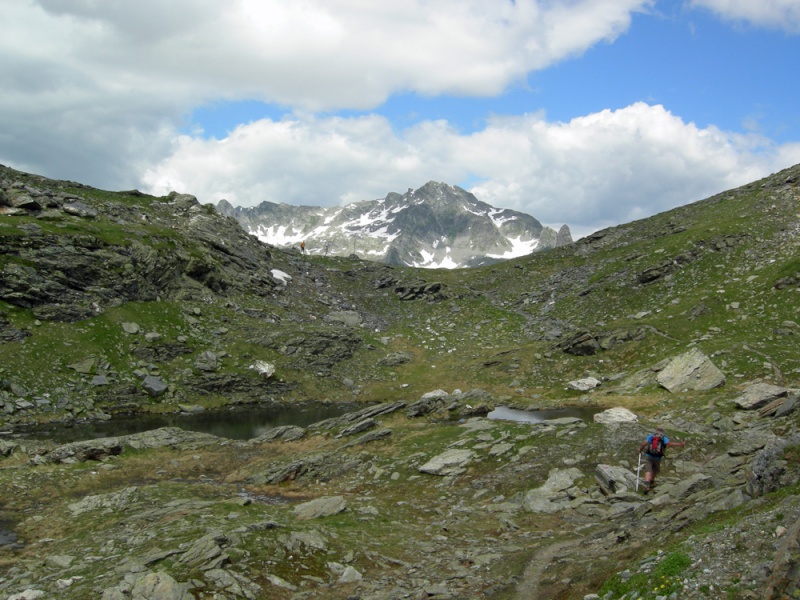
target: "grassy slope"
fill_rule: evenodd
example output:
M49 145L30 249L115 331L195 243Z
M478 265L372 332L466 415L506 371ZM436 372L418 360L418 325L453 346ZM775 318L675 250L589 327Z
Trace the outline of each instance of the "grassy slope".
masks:
M341 382L350 377L363 401L413 400L429 390L482 387L513 404L539 406L587 401L608 405L624 404L653 416L674 409L710 419L711 404L724 413L739 384L759 379L796 387L800 368L795 336L776 333L784 321L798 321L797 284L776 290L778 279L797 275L798 187L784 183L798 168L739 190L607 231L572 246L470 271L421 271L376 267L345 259L298 257L276 253L272 267L292 273L293 281L275 296L218 298L213 302L128 302L78 324L35 323L30 311L3 303L0 307L14 327L33 330L30 339L0 345L0 376L37 394L71 393L76 375L65 366L92 355L125 378L132 379L134 342L121 331L121 323L133 321L171 341L184 334L193 353L157 365L167 379L178 381L198 353L210 348L226 353L220 372L244 375L253 358L276 362L279 377L296 385L288 399L354 399L353 390ZM287 530L244 532L232 558L236 568L264 586L267 571L297 583L304 576L325 576L327 559L341 560L355 548L354 565L372 578L405 576L402 560L412 564L446 546L470 557L469 549L480 539L488 556L492 546L501 547L505 559L491 567L492 577L507 581L542 549L554 531L568 539L574 525L558 516L520 514L513 525L492 517L475 519L473 510L500 496L511 498L545 479L550 468L568 456L588 473L598 458L615 465L626 461L625 449L608 446L589 457L581 450L598 436L595 424L569 437L553 432L533 436L528 427L502 423L492 437L506 436L514 449L502 457L483 457L452 487L419 479L417 468L425 458L466 437L462 429L394 416L381 423L394 431L389 441L345 451L366 460L363 470L332 481L301 481L266 487L250 484L247 478L294 456L330 449L335 443L327 436L245 450L215 447L184 453L165 450L126 453L104 471L89 463L24 469L18 458L9 459L0 473L4 489L26 491L6 498L6 507L27 540L55 539L46 552L35 543L18 556L0 558L7 565L39 564L43 553L109 555L108 541L114 538L118 554L140 555L190 542L211 527L233 522L240 528L274 519L293 531L320 530L330 544L327 554L306 553L292 563L281 539ZM613 381L589 396L565 390L566 381L589 374L611 379L649 367L694 345L712 357L729 379L725 387L711 392L673 395L655 387L629 393L614 390ZM364 341L352 358L334 365L324 377L298 366L293 357L252 341L259 336L301 337L324 326L324 314L345 306L374 317L378 326L356 330ZM564 354L545 334L552 329L608 331L646 325L652 328L643 340L625 342L590 358ZM88 494L119 490L134 483L142 490L133 515L111 512L99 518L68 519L67 504ZM338 493L376 508L377 514L353 510L319 524L293 523L290 512L297 500ZM586 565L578 591L595 591L611 573L647 554L648 546L631 542L614 554ZM403 302L390 289L376 289L375 279L387 273L404 282L442 282L446 299ZM86 566L73 597L113 582L113 569L102 560ZM79 193L145 211L154 199L78 189ZM749 515L736 510L712 517L689 531L701 536ZM91 223L92 234L125 245L133 232ZM671 274L642 286L636 278L648 268L666 262L673 264ZM377 359L400 349L412 353L413 362L395 367L378 367ZM144 506L160 507L179 500L208 500L208 506L184 506L159 514L146 513ZM201 575L169 559L161 563L183 581ZM0 235L18 235L23 219L1 216ZM73 234L77 224L36 222L48 231ZM748 511L771 509L787 495L766 497ZM214 405L230 398L213 395L178 399ZM241 506L236 499L242 491L270 501ZM726 450L706 445L704 460ZM271 316L271 322L240 309L254 309ZM508 589L495 589L495 597L514 597ZM138 229L138 239L148 239L147 229ZM171 228L157 239L177 235ZM346 598L348 587L335 590ZM591 538L591 526L580 534Z

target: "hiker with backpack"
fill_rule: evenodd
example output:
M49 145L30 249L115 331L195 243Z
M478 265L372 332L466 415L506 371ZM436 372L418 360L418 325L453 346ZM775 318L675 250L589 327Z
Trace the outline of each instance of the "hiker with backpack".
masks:
M654 486L656 476L659 472L660 468L661 460L667 447L681 447L685 446L685 442L670 442L666 436L663 427L657 427L654 433L649 435L639 448L639 455L644 453L646 468L643 494L647 494Z

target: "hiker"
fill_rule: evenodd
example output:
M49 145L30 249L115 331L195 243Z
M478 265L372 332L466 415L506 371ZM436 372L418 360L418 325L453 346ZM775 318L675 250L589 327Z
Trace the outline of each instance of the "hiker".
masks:
M305 254L305 242L303 241L301 241L300 245L301 253L304 254Z
M655 484L655 477L659 473L661 460L667 447L684 447L686 442L670 442L666 436L663 427L657 427L654 433L649 435L639 448L639 454L644 453L646 466L644 488L643 493L647 494Z

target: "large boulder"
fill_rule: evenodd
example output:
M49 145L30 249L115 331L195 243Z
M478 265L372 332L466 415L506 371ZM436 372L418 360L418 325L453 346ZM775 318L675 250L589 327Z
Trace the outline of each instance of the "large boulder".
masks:
M773 385L764 382L760 382L748 386L739 397L734 400L734 404L740 409L747 410L754 410L759 409L778 398L787 396L788 390L785 388Z
M614 494L620 492L624 492L637 487L637 475L623 467L603 464L598 464L595 471L595 478L604 494Z
M692 349L670 360L664 369L659 372L656 379L661 386L674 393L686 390L703 391L717 388L725 383L725 376L712 362L709 358L697 348Z
M613 407L611 408L596 414L593 417L594 422L604 424L609 424L631 422L638 422L638 416L630 410L623 407Z

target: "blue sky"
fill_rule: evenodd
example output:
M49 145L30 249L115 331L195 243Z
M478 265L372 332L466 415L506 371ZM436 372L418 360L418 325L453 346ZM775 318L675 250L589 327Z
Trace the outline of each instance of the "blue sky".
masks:
M366 0L201 0L156 1L26 0L0 5L0 82L0 163L50 177L72 179L107 189L137 188L160 195L172 190L195 194L202 201L254 205L264 201L327 206L380 197L434 180L463 186L491 205L525 211L551 227L567 223L575 236L653 214L712 195L800 162L800 118L797 76L800 57L800 0L462 0L370 2Z
M665 105L669 110L702 127L713 125L730 131L758 130L777 142L800 141L800 84L790 79L797 73L800 56L800 36L748 24L724 22L707 10L688 10L675 2L659 4L668 10L634 14L632 26L612 43L599 43L574 59L566 59L547 69L530 73L523 82L516 82L500 95L488 97L430 96L399 92L369 111L336 110L336 114L353 115L376 113L385 116L400 129L424 119L446 119L462 133L471 133L484 127L489 114L515 114L544 110L550 120L564 121L608 108L621 107L640 101ZM223 138L238 125L265 117L277 119L291 112L291 108L253 100L221 102L195 108L184 131L191 131L190 124L203 129L205 137Z

